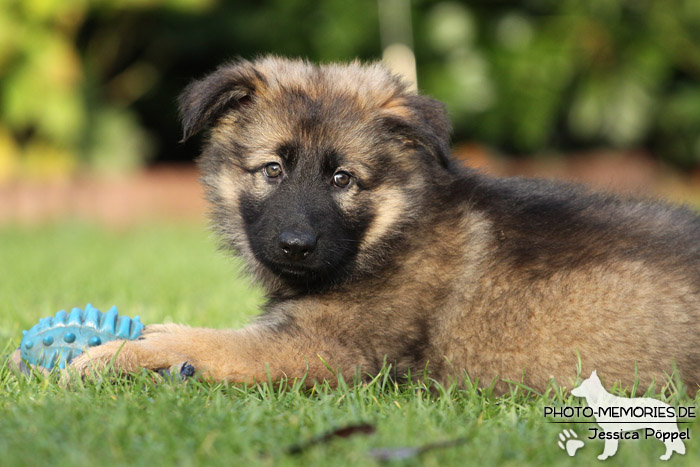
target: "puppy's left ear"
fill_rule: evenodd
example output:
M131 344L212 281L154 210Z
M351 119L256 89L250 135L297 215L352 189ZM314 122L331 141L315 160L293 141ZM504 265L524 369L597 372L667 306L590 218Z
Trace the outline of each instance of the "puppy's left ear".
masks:
M419 95L403 95L394 98L384 105L384 124L388 130L411 144L421 146L429 152L441 166L448 167L451 161L450 156L450 140L451 126L443 103L434 99Z
M179 98L179 106L183 127L182 143L206 127L211 125L227 111L241 111L248 105L257 92L260 92L266 81L264 77L255 67L253 63L243 60L221 66L214 72L202 79L191 83L182 93Z

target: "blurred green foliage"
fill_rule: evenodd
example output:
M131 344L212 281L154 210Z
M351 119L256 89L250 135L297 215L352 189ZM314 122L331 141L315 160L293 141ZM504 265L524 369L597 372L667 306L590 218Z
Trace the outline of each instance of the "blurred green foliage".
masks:
M82 167L103 171L127 170L149 160L189 160L196 154L196 145L180 146L174 99L188 81L209 71L223 60L267 53L308 57L315 60L375 59L381 55L377 0L10 0L0 1L0 180L14 175L69 174ZM412 19L420 89L446 102L455 126L456 138L482 141L508 153L529 154L586 147L646 147L677 166L696 167L700 161L700 2L693 0L482 0L469 2L413 0Z
M646 146L678 166L693 167L700 161L700 2L693 0L530 0L525 2L486 2L426 4L426 18L421 45L423 88L450 103L458 132L515 152L530 153L555 148L571 148L585 146Z

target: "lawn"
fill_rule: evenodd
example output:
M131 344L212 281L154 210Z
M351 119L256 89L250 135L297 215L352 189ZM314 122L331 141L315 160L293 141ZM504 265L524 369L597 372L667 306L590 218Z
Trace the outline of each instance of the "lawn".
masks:
M425 388L430 382L398 386L382 375L367 385L341 384L335 391L321 384L308 392L292 382L284 387L217 385L193 381L170 381L144 373L128 379L90 381L63 388L50 379L17 377L0 363L0 449L2 465L227 465L251 464L274 465L361 465L378 463L371 450L414 446L459 439L461 443L390 462L397 465L589 465L603 451L603 441L585 439L592 424L552 424L543 417L544 406L580 403L554 388L543 396L514 387L512 393L501 397L476 392L473 388ZM91 303L104 311L115 303L123 315L140 315L144 323L179 322L197 326L226 327L242 326L254 316L263 296L239 271L238 263L216 249L216 243L204 226L162 224L112 231L86 224L65 224L32 228L0 227L0 353L8 353L18 345L20 332L60 309ZM618 453L605 462L614 465L648 465L657 462L665 447L658 440L622 441ZM313 445L294 455L288 449L341 426L370 423L376 431ZM686 456L674 454L669 465L696 465L700 450L700 422L681 425L691 429ZM571 458L556 445L562 428L574 428L586 444ZM698 406L698 401L675 391L668 400L675 404Z

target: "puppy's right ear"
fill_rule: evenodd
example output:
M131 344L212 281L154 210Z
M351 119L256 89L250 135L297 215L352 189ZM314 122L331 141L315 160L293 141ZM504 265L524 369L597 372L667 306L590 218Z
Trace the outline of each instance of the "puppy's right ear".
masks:
M201 80L196 81L187 86L179 98L179 109L183 126L183 136L182 143L205 128L211 125L227 111L241 108L247 105L255 94L265 83L265 77L248 61L240 61L220 66L217 70Z

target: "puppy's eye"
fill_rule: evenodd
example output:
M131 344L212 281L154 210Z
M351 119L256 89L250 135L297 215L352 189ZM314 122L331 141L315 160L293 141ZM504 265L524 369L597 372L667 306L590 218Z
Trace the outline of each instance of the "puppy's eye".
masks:
M279 177L282 173L282 168L280 164L278 163L273 163L275 162L267 164L263 169L263 172L266 177L271 178L275 178Z
M341 188L345 188L349 185L352 180L352 176L346 172L340 171L333 175L332 182L334 186Z

